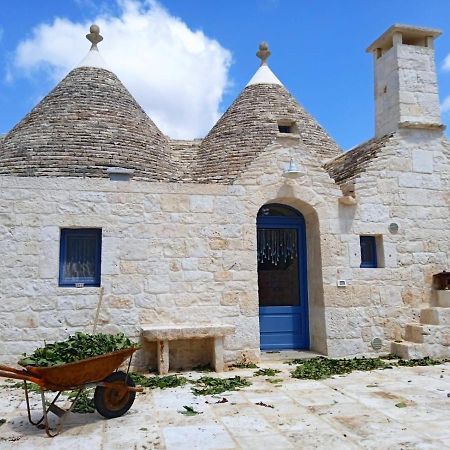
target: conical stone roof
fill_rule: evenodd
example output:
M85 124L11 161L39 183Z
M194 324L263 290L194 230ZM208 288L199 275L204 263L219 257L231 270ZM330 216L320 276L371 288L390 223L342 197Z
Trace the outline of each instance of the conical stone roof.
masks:
M219 120L200 145L196 165L193 170L193 181L200 182L232 183L263 150L280 136L278 124L292 124L304 145L317 155L318 161L322 162L341 154L339 147L315 120L303 109L272 72L265 62L270 53L266 45L261 43L260 50L257 54L263 61L261 66L243 91Z
M0 142L0 174L23 176L74 176L107 177L107 167L118 167L135 170L133 178L154 181L163 181L172 179L170 167L170 151L167 139L150 119L117 77L110 71L94 65L82 65L73 70L17 125ZM96 54L93 58L84 58L91 63L99 58Z

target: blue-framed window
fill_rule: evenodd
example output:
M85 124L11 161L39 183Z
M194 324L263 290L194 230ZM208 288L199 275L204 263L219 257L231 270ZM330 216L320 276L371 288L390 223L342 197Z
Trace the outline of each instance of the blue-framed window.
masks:
M60 244L59 286L100 286L101 264L101 253L102 229L66 229L61 229Z
M377 255L376 236L365 236L360 236L361 261L360 268L374 268L378 267L377 260Z

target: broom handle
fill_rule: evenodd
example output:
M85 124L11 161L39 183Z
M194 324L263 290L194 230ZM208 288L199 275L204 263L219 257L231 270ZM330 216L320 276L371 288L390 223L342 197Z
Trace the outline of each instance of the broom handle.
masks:
M93 334L97 333L96 332L97 325L98 323L100 310L103 298L104 287L102 286L100 289L99 295L99 299L96 312L93 328Z

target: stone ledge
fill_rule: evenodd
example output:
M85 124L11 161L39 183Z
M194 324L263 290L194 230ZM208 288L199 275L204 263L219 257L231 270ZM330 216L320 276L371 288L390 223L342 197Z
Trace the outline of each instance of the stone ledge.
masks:
M426 122L422 122L404 121L399 123L399 128L420 129L440 130L444 131L446 129L446 125L440 123Z
M229 325L180 325L172 324L174 325L141 326L141 334L144 339L148 341L172 340L185 339L189 339L206 338L233 334L235 330L235 326Z

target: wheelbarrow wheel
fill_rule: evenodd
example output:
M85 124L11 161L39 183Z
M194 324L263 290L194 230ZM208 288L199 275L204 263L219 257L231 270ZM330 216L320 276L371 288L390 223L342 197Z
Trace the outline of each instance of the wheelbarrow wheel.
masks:
M125 373L121 371L117 371L107 377L102 381L117 385L117 390L115 387L97 386L94 395L94 403L97 410L102 416L109 419L119 417L126 413L132 405L135 399L136 393L132 391L127 391L126 386L135 387L135 384L131 378Z

